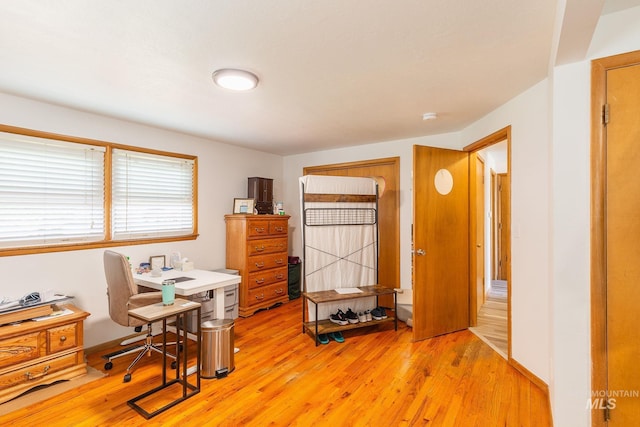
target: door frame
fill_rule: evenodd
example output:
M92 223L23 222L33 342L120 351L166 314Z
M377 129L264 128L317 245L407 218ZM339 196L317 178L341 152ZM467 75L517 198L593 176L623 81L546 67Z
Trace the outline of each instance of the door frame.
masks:
M607 284L606 279L606 226L605 222L606 194L606 142L605 127L603 123L603 107L606 103L607 87L606 77L607 71L617 68L640 64L640 51L631 52L593 60L591 64L591 218L591 234L590 238L591 258L591 360L592 367L591 384L591 390L607 390L607 369L606 336L607 323L606 310ZM602 415L602 408L593 408L591 412L591 426L604 426L608 424Z
M486 271L485 266L486 262L479 263L478 254L478 248L485 252L485 227L484 214L485 210L484 201L485 194L484 187L484 182L485 160L478 152L472 152L469 158L469 182L469 207L470 211L469 220L469 232L470 240L469 244L470 256L470 275L475 285L470 287L476 292L470 293L470 311L469 322L470 326L477 326L477 314L485 300L486 286ZM482 273L482 287L478 288L478 271L480 264ZM479 162L481 168L483 180L478 183L477 177ZM482 202L479 202L478 193L482 194ZM478 236L482 236L479 243ZM478 203L482 203L480 208ZM477 218L481 218L480 222ZM482 257L483 261L486 259Z
M482 149L497 143L507 141L507 171L510 188L511 186L511 124L497 131L464 147L463 151L474 153ZM511 337L512 329L511 325L512 321L511 304L512 287L511 268L511 244L506 249L508 262L506 267L507 271L507 324L508 360L512 361L512 341ZM470 264L473 265L477 262L475 248L476 247L475 236L470 233ZM469 282L470 291L469 296L472 301L477 299L477 295L475 283L475 277L470 273ZM509 213L504 220L503 228L510 241L511 231L511 215ZM477 321L477 315L471 307L474 304L470 304L470 319L474 325ZM470 201L470 218L474 217L476 208L475 203L472 198ZM474 174L469 174L470 188L474 188L476 184Z

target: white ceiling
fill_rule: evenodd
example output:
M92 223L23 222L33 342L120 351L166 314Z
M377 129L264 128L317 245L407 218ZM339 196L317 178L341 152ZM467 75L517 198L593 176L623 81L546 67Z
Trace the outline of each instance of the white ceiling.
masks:
M7 0L0 1L0 91L179 131L282 155L458 131L546 77L551 56L557 0L329 0L315 1L293 0L69 0L65 1ZM260 76L260 86L249 93L233 93L214 86L210 74L218 68L244 68ZM425 112L438 112L438 120L422 121ZM599 13L603 0L589 0ZM588 46L591 35L587 30L582 46ZM630 0L613 0L616 5ZM579 4L582 0L566 0Z

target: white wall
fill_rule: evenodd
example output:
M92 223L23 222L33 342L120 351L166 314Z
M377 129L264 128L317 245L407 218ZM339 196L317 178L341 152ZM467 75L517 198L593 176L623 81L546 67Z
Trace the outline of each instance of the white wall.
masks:
M247 197L247 178L251 176L274 178L274 196L282 195L282 157L232 146L204 139L95 115L0 93L0 115L3 124L74 136L97 139L136 146L189 154L198 156L199 237L194 241L120 247L113 248L130 256L134 265L147 260L152 255L167 255L176 250L193 260L197 268L212 269L225 267L225 230L224 215L232 212L233 197ZM20 256L0 257L0 269L2 276L0 283L0 296L17 298L33 290L51 289L75 296L75 304L91 313L85 328L85 343L88 347L132 333L131 329L120 327L109 319L106 295L106 286L102 263L102 249L86 250Z
M500 107L462 132L462 140L471 143L511 124L511 223L511 265L512 357L546 383L549 379L549 259L549 229L550 225L549 202L549 185L548 90L548 81L544 80Z
M552 353L552 373L551 390L555 425L578 426L590 426L590 413L586 408L590 393L591 358L590 351L590 172L590 60L640 49L640 7L631 9L603 16L598 23L588 54L589 60L554 68L553 109L553 262Z

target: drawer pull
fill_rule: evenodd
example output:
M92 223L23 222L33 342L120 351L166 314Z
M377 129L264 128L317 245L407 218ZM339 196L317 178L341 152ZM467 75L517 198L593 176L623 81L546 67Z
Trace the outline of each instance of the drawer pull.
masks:
M255 263L256 268L263 268L265 266L264 262L259 262L261 263Z
M257 295L254 297L258 300L260 300L264 299L264 294L259 294L261 295Z
M278 288L280 289L276 289L274 292L276 293L274 294L281 295L285 292L284 291L282 288Z
M67 339L67 337L63 335L63 336L60 337L60 341L63 342L65 342Z
M256 227L255 228L256 233L263 233L265 232L265 228L263 227L260 228Z
M50 368L50 365L46 365L41 373L37 375L33 375L31 372L27 371L25 374L26 379L29 380L36 379L36 378L45 376L48 372Z
M277 259L274 261L276 265L277 263L278 265L283 264L283 259L279 258L281 259Z
M276 279L283 279L284 277L284 275L282 274L277 274L276 277Z
M255 280L256 284L263 284L265 281L265 279L263 278L259 279L257 279Z
M264 245L259 247L257 246L256 245L255 249L257 252L261 252L265 250L265 246Z
M278 232L283 232L284 230L284 228L282 227L275 227L275 231Z

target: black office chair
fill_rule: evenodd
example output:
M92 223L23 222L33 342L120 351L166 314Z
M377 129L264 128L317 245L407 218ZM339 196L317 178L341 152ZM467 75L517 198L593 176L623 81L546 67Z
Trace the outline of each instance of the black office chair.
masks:
M134 281L128 260L125 256L116 252L107 250L104 254L104 267L107 284L107 290L110 318L121 326L136 327L138 332L145 322L129 316L128 310L160 302L162 302L162 292L147 292L139 293L138 288ZM102 356L107 361L104 366L105 371L113 368L112 360L119 357L138 352L137 356L128 367L123 381L128 383L131 379L131 373L134 366L145 354L150 355L152 351L162 354L161 345L153 343L152 327L151 323L147 323L147 332L144 343ZM175 369L175 355L166 354L173 359L172 368Z

